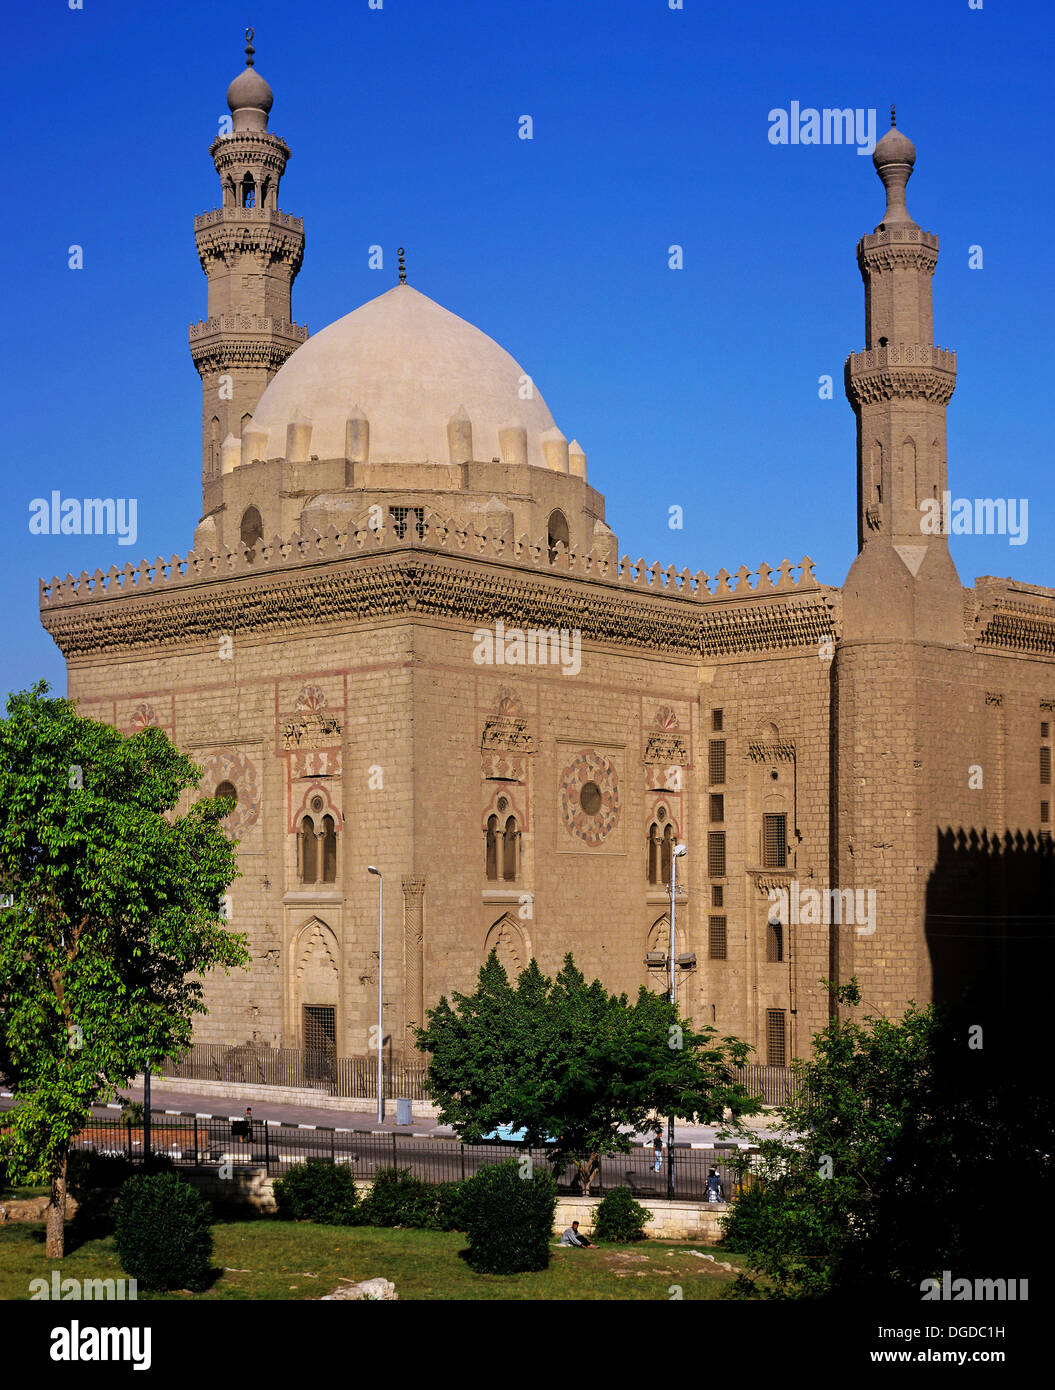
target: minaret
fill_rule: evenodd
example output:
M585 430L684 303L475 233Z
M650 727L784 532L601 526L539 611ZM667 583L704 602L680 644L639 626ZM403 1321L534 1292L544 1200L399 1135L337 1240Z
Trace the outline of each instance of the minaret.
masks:
M948 551L943 501L947 486L946 407L955 389L956 354L933 343L932 278L938 258L938 237L922 230L908 214L905 193L917 154L911 141L895 126L893 107L891 128L877 144L872 158L886 191L887 206L881 223L857 244L857 257L865 289L865 348L846 359L845 390L857 417L858 506L858 557L846 583L851 590L878 581L882 567L897 589L937 580L960 587ZM926 615L902 613L901 631L908 625L918 636Z
M307 329L292 323L291 286L302 262L304 243L303 220L278 210L278 189L291 150L266 128L274 96L267 82L255 71L252 29L246 31L246 68L228 87L227 102L232 114L232 130L214 140L210 150L222 186L221 207L195 218L195 238L201 265L208 278L208 318L190 327L191 356L203 382L203 488L206 513L215 502L210 495L221 475L223 442L230 434L238 441L270 379L307 335Z

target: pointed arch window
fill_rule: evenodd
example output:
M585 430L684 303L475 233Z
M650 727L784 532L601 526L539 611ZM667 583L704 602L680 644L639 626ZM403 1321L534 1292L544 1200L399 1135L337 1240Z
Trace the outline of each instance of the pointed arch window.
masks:
M299 875L302 883L313 884L318 881L318 839L312 817L305 815L302 820L298 837L299 857Z
M242 181L240 190L241 198L241 206L245 208L253 208L256 204L256 186L251 173L247 172Z
M669 885L671 881L672 869L672 856L674 844L674 834L672 825L668 822L664 830L661 847L661 881L665 884Z
M248 558L252 561L255 557L255 545L263 539L263 531L262 520L259 510L254 506L249 506L243 514L240 529L240 539L249 551Z
M660 882L660 847L659 828L654 821L649 827L648 836L648 882L653 885Z
M558 543L562 545L566 554L570 546L570 534L567 520L561 510L557 509L550 514L548 522L548 540L549 558L552 563L556 557Z
M325 815L322 821L321 846L322 872L322 881L326 883L336 883L337 855L337 838L335 822L333 816Z
M491 815L487 821L485 841L486 845L486 876L488 880L496 881L499 876L498 843L498 819L497 815Z
M517 852L519 833L515 817L510 815L506 820L503 841L503 871L502 876L504 881L515 881L517 874Z

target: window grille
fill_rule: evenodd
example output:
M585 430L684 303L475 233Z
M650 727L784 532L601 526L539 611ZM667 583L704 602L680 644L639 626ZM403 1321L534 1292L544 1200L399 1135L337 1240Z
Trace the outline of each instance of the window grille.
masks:
M335 1022L335 1009L331 1007L305 1005L303 1010L304 1018L304 1045L306 1051L334 1053L336 1037Z
M726 872L726 841L725 832L708 832L708 876L713 877L724 877Z
M724 822L724 794L720 793L710 793L710 820L713 822Z
M727 918L723 916L709 916L709 959L720 960L727 960Z
M784 959L784 925L778 921L769 921L767 925L767 963L781 963Z
M787 858L786 813L766 813L763 817L763 867L771 868L786 867Z
M723 785L726 780L726 740L710 740L708 761L709 773L709 780L710 784Z
M1040 781L1041 785L1050 785L1051 781L1051 751L1050 747L1042 747L1040 750Z
M784 1010L766 1010L766 1052L768 1065L782 1067L786 1066L786 1035L785 1014Z
M712 730L716 732L722 731L723 727L723 709L712 709Z
M391 506L388 511L393 530L397 538L401 540L405 538L409 524L412 520L418 540L423 539L425 534L424 507Z
M712 907L724 907L724 887L721 885L712 885L711 890L711 903Z

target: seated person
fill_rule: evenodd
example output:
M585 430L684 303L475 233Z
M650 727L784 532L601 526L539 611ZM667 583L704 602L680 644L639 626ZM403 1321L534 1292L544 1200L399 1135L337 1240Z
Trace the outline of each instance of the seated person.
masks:
M593 1244L585 1235L579 1232L579 1223L577 1220L572 1222L571 1226L564 1231L560 1242L561 1246L589 1247Z

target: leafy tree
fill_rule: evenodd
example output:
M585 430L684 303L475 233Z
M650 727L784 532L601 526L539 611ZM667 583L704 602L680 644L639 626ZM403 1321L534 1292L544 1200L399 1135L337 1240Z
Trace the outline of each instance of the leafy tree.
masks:
M721 1121L726 1106L736 1118L760 1107L734 1079L732 1069L746 1058L748 1046L728 1036L717 1042L714 1029L693 1030L666 998L641 988L635 1003L608 993L598 979L588 985L569 952L555 980L544 977L534 959L513 986L494 951L481 970L475 994L453 994L454 1007L443 996L418 1033L418 1045L429 1054L428 1094L440 1103L440 1118L470 1143L505 1123L526 1131L525 1143L538 1146L556 1137L555 1164L576 1164L583 1193L587 1195L602 1155L630 1151L631 1131L643 1129L653 1112L706 1122Z
M766 1281L741 1276L737 1292L751 1296L798 1298L883 1296L900 1292L918 1302L923 1280L951 1271L955 1277L1028 1277L1029 1253L1024 1228L1009 1207L1007 1179L1024 1195L1051 1192L1052 1102L1047 1095L1018 1086L1010 1070L970 1047L970 1026L945 1012L910 1005L899 1021L877 1016L835 1019L814 1037L814 1060L794 1064L807 1086L780 1111L787 1135L764 1143L755 1182L724 1220L724 1245L749 1255L751 1268ZM855 981L834 991L843 1006L857 1007L860 997Z
M21 1181L49 1182L52 1196L47 1216L47 1255L63 1254L67 1156L93 1105L131 1081L142 1065L185 1049L190 1044L192 1017L205 1011L198 976L219 964L228 968L248 962L244 939L228 932L220 913L221 897L236 875L235 848L219 823L232 807L224 800L204 799L179 816L175 811L181 793L196 788L202 772L154 727L127 738L109 726L80 717L71 701L48 698L45 682L10 697L0 728L0 889L5 905L0 911L0 1067L10 1079L18 1101L2 1144L11 1171Z

